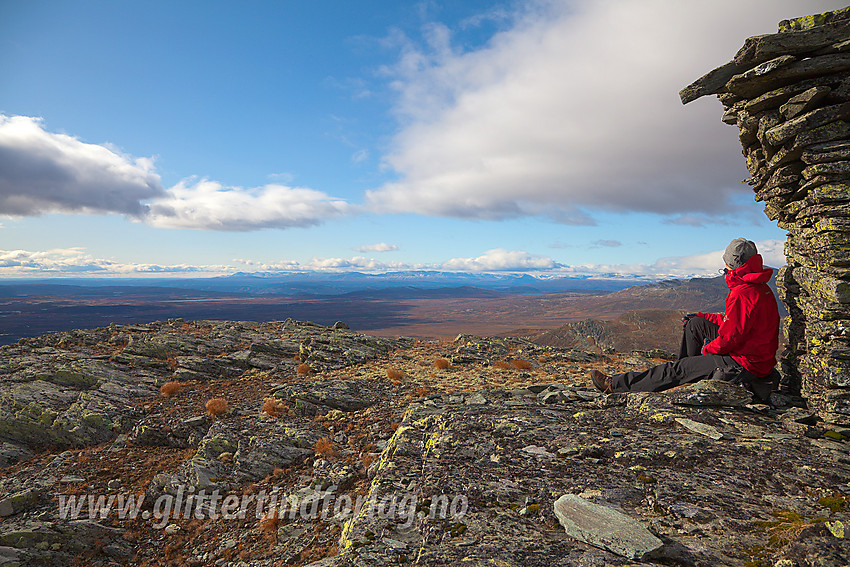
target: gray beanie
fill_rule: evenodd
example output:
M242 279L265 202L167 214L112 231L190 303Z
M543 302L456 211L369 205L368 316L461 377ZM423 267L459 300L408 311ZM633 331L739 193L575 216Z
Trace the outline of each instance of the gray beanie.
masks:
M728 245L723 255L723 260L730 269L736 269L743 265L749 258L758 253L755 243L744 238L736 238Z

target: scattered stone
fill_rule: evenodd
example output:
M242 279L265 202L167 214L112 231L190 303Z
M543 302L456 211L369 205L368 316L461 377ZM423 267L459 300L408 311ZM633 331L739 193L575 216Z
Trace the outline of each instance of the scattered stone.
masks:
M692 431L716 440L720 440L729 437L726 436L714 427L685 418L676 418L675 421L684 427Z
M682 386L668 391L668 395L673 404L682 405L705 406L718 406L741 407L751 403L754 395L743 387L722 380L710 379Z
M379 395L379 391L385 387L385 382L358 380L327 380L323 381L313 381L300 384L284 385L273 390L272 395L291 401L303 401L313 405L347 412L367 408L375 403Z
M544 447L540 447L535 445L530 445L520 449L524 452L535 456L547 458L555 458L555 455L546 450Z
M592 503L574 494L565 494L554 503L554 511L560 523L571 537L593 546L602 548L632 560L640 560L661 549L663 543L639 522L611 508Z
M465 403L469 405L476 405L487 404L488 402L485 396L481 392L477 392L471 395L465 397Z
M29 488L0 500L0 516L7 517L19 513L36 505L42 497L43 491L35 488Z

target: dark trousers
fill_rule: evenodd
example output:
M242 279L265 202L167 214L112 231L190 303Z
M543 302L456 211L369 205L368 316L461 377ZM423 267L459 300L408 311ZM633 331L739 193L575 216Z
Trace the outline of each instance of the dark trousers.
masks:
M666 390L684 384L694 382L707 378L718 368L730 369L735 368L740 369L741 365L730 356L720 355L701 355L701 350L706 340L712 340L718 336L719 326L701 317L692 317L684 327L679 360L661 364L642 372L628 372L612 376L612 392L654 392Z

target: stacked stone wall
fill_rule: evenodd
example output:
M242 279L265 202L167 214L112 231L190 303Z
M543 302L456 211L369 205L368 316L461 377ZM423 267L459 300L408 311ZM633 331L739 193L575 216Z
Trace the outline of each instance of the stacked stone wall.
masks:
M780 22L778 33L748 38L731 62L717 68L679 92L684 104L705 95L716 94L724 107L723 122L737 127L756 200L764 202L766 215L789 233L785 249L787 264L776 277L781 296L790 314L782 323L786 346L781 358L784 385L806 397L810 407L829 423L850 424L850 7L841 10Z

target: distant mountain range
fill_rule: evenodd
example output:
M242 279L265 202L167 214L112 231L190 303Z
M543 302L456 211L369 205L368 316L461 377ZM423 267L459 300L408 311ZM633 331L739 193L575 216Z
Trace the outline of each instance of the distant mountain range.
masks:
M14 293L24 295L65 292L70 293L70 287L87 288L97 287L122 288L127 287L162 288L257 295L336 295L367 290L375 291L401 287L424 289L468 287L506 291L512 293L548 293L564 291L614 291L649 280L639 278L574 276L545 278L526 274L498 273L469 273L434 271L399 271L380 274L349 272L238 273L225 276L206 278L81 278L0 280L0 294L7 296ZM81 288L75 294L83 295L92 293Z
M574 324L588 320L605 321L606 333L597 332L596 346L621 350L671 344L669 333L681 311L722 311L727 290L723 277L663 281L633 286L637 280L582 278L543 278L511 274L468 274L448 272L399 272L377 275L355 273L243 274L207 279L87 279L21 280L0 282L0 344L9 344L21 338L59 331L106 326L110 324L138 324L173 318L259 321L293 319L329 325L341 319L357 330L384 336L452 337L461 332L486 335L555 333L539 339L548 344L574 343L583 346L587 332ZM639 312L617 328L612 322L635 310Z

